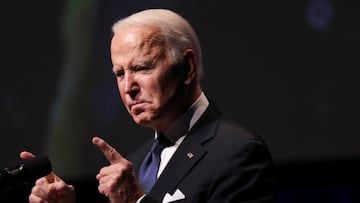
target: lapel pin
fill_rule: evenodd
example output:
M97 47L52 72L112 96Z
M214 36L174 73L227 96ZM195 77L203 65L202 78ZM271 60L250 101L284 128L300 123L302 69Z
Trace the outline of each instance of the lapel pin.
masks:
M192 152L188 152L187 155L187 157L191 159L194 155Z

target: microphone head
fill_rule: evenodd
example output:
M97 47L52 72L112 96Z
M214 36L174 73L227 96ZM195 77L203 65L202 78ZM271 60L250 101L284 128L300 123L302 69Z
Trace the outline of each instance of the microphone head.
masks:
M50 161L46 156L42 155L39 155L34 158L30 159L21 159L23 160L17 162L6 168L7 172L11 175L13 179L17 179L29 182L32 182L41 177L48 175L52 170L52 166Z
M34 181L37 179L47 175L52 171L52 166L50 161L47 156L41 155L40 155L32 159L29 159L23 160L22 178L23 176L24 180L30 181Z

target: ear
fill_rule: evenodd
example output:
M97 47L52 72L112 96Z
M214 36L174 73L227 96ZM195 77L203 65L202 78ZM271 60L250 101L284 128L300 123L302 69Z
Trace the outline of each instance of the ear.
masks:
M197 69L195 61L195 55L192 49L187 49L184 53L184 68L183 66L184 72L184 83L187 85L191 84L195 79L196 81Z

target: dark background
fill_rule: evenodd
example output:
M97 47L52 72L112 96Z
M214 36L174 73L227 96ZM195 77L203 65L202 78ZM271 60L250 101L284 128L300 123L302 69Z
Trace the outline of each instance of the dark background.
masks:
M0 89L0 165L4 166L17 159L21 150L28 150L36 154L47 154L52 162L54 171L76 186L80 203L86 195L105 201L97 193L97 184L94 177L98 170L107 163L99 151L91 145L91 137L95 135L103 137L125 155L153 133L149 130L136 126L123 108L111 70L109 54L110 28L116 20L142 8L172 8L189 20L198 34L203 47L205 76L203 82L203 87L207 96L216 102L223 113L258 132L268 144L276 164L279 187L278 202L359 202L359 162L360 158L359 101L359 73L360 16L355 2L347 0L267 1L190 1L109 1L35 1L16 0L3 2L0 11L1 32Z

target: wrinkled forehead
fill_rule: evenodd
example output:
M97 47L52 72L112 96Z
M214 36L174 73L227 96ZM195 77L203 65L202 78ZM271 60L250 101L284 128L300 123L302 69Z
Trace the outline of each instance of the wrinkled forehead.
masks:
M113 37L111 45L111 54L113 66L125 67L129 67L137 65L145 64L149 65L154 64L160 61L167 60L167 53L164 40L162 36L158 30L145 27L131 27L120 32L116 32Z
M165 42L164 38L159 29L155 27L137 26L133 26L131 27L127 27L126 29L118 30L114 35L111 42L111 47L112 51L115 51L124 47L131 48L139 50L150 50L154 48L158 49L161 48L161 49L165 48Z

